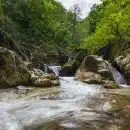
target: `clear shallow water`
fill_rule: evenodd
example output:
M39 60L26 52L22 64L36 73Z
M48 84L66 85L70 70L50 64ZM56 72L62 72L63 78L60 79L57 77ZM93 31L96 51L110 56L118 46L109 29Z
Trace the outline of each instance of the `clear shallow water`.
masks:
M124 121L128 121L127 116L120 119L118 115L119 111L117 106L118 102L117 94L113 94L114 92L109 93L100 86L96 85L89 85L75 81L73 77L61 77L60 79L61 83L61 87L41 89L42 88L29 88L27 89L23 87L20 91L16 89L2 90L0 92L0 130L111 130L114 126L114 130L120 129ZM124 105L124 101L128 105L129 98L125 99L121 97L122 102L119 106ZM126 127L127 129L130 128L129 126L125 126L122 128ZM112 109L115 112L111 112ZM113 106L114 103L114 108Z

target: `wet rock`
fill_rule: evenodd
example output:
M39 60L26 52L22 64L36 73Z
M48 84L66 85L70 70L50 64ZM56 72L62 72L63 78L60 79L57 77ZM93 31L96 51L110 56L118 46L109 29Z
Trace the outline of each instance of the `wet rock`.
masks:
M51 83L52 86L60 86L60 82L57 80L52 80Z
M32 80L31 78L32 81L34 79L35 80L39 78L42 78L47 79L45 78L52 80L57 80L59 78L57 76L53 74L49 74L42 71L43 70L37 69L36 68L34 69L31 71L30 70Z
M30 74L25 65L22 59L14 52L5 48L1 47L0 48L0 86L1 84L0 88L13 87L13 86L22 85L27 85L28 82L30 78Z
M68 61L64 66L63 65L60 72L60 76L74 76L75 74L75 73L81 64L81 63L84 59L84 57L88 54L85 52L80 51L78 54L77 52L77 54L72 61Z
M129 84L130 86L130 54L129 54L125 56L120 56L115 59L115 63L116 63L118 68L121 70L124 75L124 76L126 80L128 85Z
M48 79L38 79L34 81L33 84L34 86L39 87L51 87L51 81Z
M45 74L42 70L35 68L34 68L32 72L32 73L40 78L41 77Z
M58 78L56 75L52 74L46 74L48 73L45 74L41 77L46 78L52 80L57 80Z
M103 79L103 84L104 88L111 89L119 88L119 86L114 82L116 81L104 80Z
M84 73L80 72L76 75L76 79L77 79L88 84L102 84L102 77L98 74L96 74L92 72L82 72Z
M88 55L90 56L86 56L84 60L80 66L76 74L76 79L89 84L103 84L105 88L115 88L117 86L114 80L113 75L111 72L110 67L109 69L109 65L105 60L104 61L101 57L93 55Z
M62 67L60 71L60 76L74 76L74 72L72 66L70 65L66 65Z
M31 75L31 84L32 86L41 87L46 87L59 86L60 84L58 78L58 77L53 74L44 73L42 70L38 69L33 69L33 71L30 71Z
M38 79L39 77L33 73L31 75L31 80L32 82Z

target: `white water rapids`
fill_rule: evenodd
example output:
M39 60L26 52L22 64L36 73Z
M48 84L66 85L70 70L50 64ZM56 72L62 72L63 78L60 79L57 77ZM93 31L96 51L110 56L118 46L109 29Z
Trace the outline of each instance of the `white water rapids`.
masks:
M4 91L0 93L0 130L71 130L81 126L76 122L87 122L92 128L88 129L91 130L101 130L101 128L106 124L102 124L102 120L108 122L109 122L109 118L111 122L112 118L108 117L102 112L107 112L110 108L111 110L111 105L109 101L106 101L104 94L107 91L102 88L102 86L96 85L90 85L79 82L74 80L74 77L60 77L61 86L58 88L59 87L53 88L47 88L45 89L35 88L33 92L21 93L17 92L19 91L14 92L14 90L10 90L6 92L4 92ZM53 122L54 121L58 122L58 127L55 129L53 128L49 129L50 124L48 124L49 122ZM93 122L91 125L91 121L96 121L96 119L98 124L96 126ZM53 67L53 70L57 70L54 72L58 75L57 71L60 70ZM44 129L45 125L47 124L47 128ZM81 129L85 127L83 125L83 127ZM39 128L43 128L43 129L39 129ZM66 128L64 129L61 128Z
M90 104L91 98L98 96L100 96L101 91L100 86L92 85L87 85L76 81L75 82L73 77L65 77L60 79L61 83L61 87L59 89L60 91L61 92L54 96L50 95L49 94L48 99L44 99L44 96L40 95L42 96L30 97L32 98L27 100L23 99L10 100L2 101L0 103L0 130L30 130L35 129L40 126L50 121L67 118L71 115L78 116L80 116L79 112L80 114L81 109L86 109L87 111L87 104ZM100 107L101 104L94 104L99 107ZM95 115L90 118L95 118Z

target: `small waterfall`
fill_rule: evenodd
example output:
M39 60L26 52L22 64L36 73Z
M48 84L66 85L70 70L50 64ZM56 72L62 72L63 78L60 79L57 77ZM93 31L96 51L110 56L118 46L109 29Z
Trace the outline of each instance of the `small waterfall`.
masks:
M113 70L112 74L113 72L113 76L118 85L126 85L125 79L124 78L120 72L116 70L118 69L114 68L111 70Z
M59 76L59 73L61 69L61 66L52 66L54 65L50 66L46 64L44 64L44 72L47 73L48 73L48 70L52 70L50 71L55 72L53 73L57 76Z
M48 65L46 64L44 64L44 72L47 73L48 69Z
M109 63L109 67L113 75L113 77L117 84L122 87L129 87L126 83L124 76L114 67L110 64Z
M128 87L126 88L130 87L130 86L128 86L123 75L113 66L112 65L112 64L107 61L105 61L106 64L109 69L113 75L113 77L115 81L117 84L118 85L121 87Z
M49 66L48 65L49 69L53 70L53 71L57 77L58 75L59 77L59 73L61 69L61 66Z

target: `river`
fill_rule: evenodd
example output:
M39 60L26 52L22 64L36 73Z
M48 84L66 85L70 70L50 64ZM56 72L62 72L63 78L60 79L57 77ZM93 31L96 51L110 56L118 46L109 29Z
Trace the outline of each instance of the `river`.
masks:
M126 130L130 129L130 124L129 126L130 120L130 116L126 116L126 114L130 114L129 110L130 106L129 100L130 100L130 89L110 90L105 90L102 86L96 85L90 85L79 82L74 80L74 77L60 77L61 87L45 88L46 89L40 88L34 88L30 87L28 88L21 86L17 89L0 90L0 130ZM128 111L126 113L124 109Z

